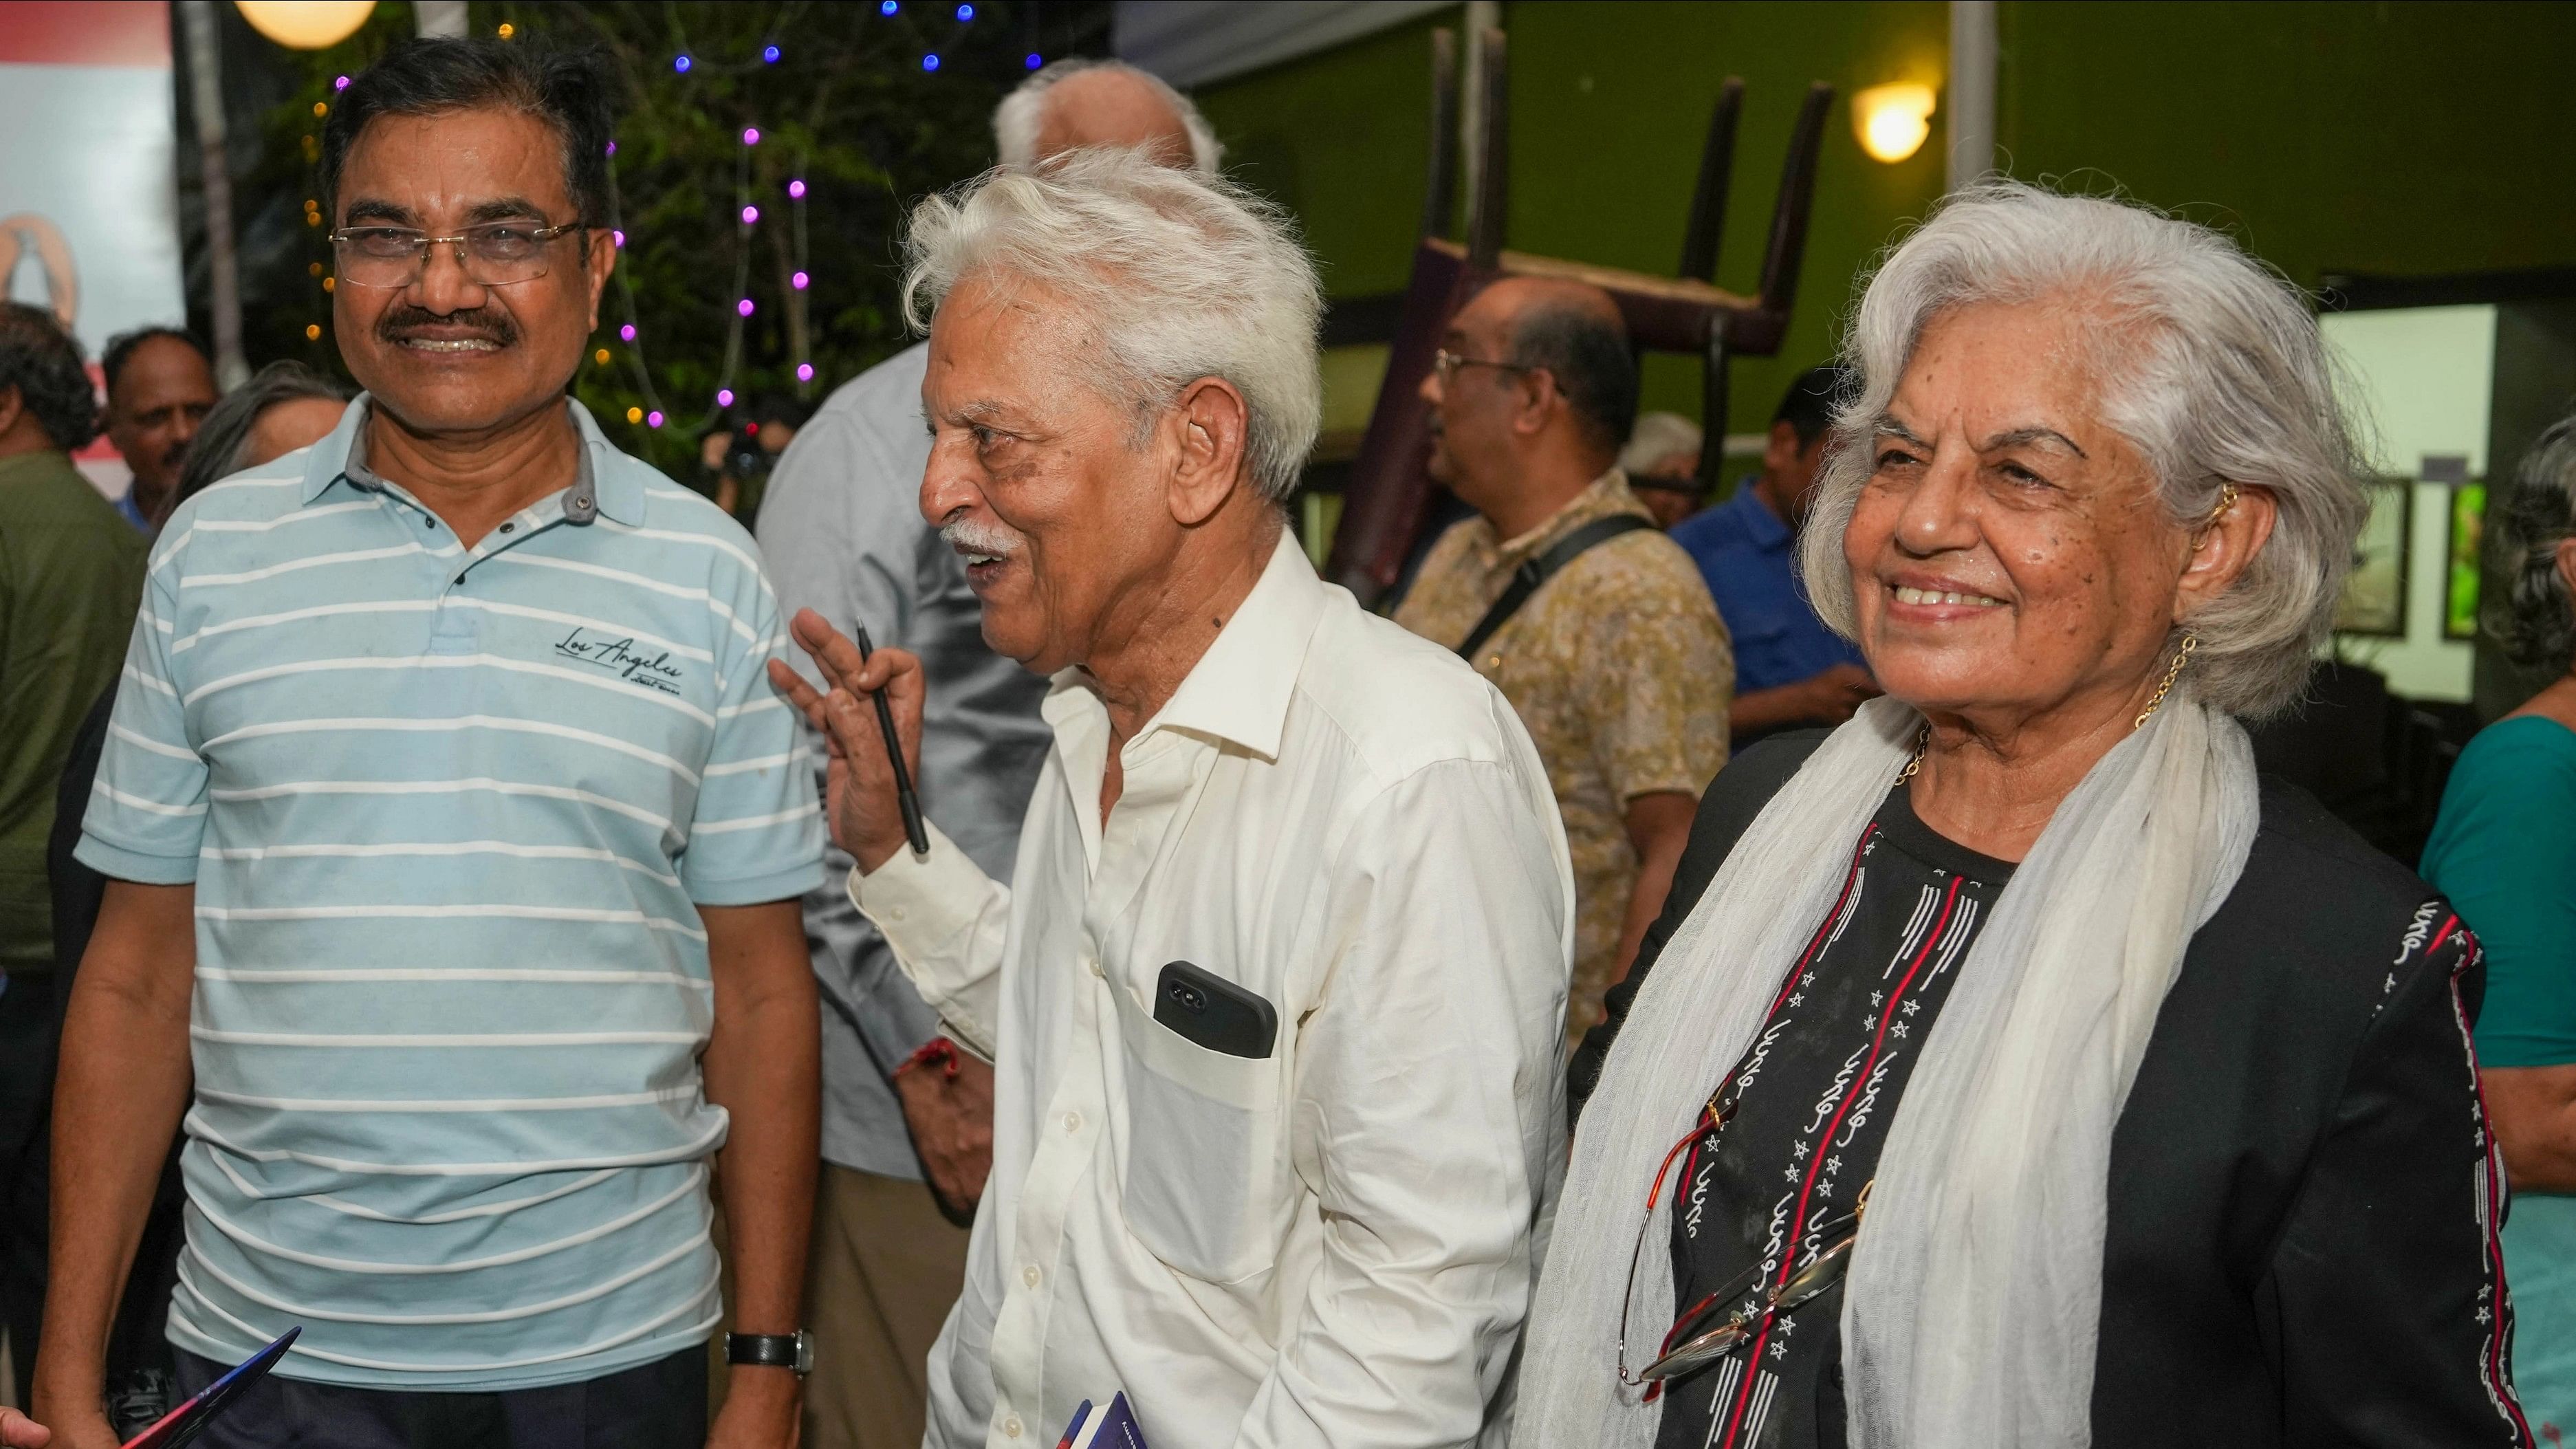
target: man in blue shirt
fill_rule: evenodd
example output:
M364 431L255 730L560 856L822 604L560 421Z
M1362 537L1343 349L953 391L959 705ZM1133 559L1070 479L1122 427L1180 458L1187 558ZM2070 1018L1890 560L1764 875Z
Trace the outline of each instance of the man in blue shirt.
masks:
M1734 643L1737 691L1730 719L1737 749L1763 733L1798 726L1841 723L1878 691L1853 644L1830 631L1813 611L1795 574L1794 543L1810 507L1832 412L1848 396L1854 381L1846 369L1831 363L1802 372L1788 390L1771 422L1760 475L1740 486L1734 496L1673 528L1671 535L1697 562Z

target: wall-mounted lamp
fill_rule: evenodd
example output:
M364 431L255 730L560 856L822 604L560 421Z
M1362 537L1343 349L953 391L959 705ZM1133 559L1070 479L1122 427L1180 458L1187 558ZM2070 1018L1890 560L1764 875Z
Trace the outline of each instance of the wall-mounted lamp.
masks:
M1916 83L1891 83L1864 89L1852 95L1854 131L1864 151L1879 162L1893 163L1903 161L1919 150L1929 134L1929 119L1935 108L1936 97L1932 86Z
M374 8L374 0L235 0L238 10L254 29L273 42L295 49L314 50L328 48L358 31Z

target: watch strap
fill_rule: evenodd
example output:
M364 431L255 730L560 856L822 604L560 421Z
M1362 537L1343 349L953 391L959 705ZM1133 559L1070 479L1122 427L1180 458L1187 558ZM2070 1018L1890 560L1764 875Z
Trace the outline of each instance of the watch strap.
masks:
M801 1330L793 1334L773 1335L728 1333L725 1337L725 1358L730 1365L788 1368L800 1375L810 1372L812 1364L812 1346L810 1334Z

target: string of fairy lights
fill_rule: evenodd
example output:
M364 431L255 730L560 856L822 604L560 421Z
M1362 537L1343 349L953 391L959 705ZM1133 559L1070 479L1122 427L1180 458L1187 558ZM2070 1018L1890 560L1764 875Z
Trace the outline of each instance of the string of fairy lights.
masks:
M735 404L746 327L760 309L748 286L753 242L766 213L753 192L753 153L765 140L758 125L746 125L736 136L733 201L735 266L728 293L723 357L708 407L684 431L703 432ZM613 271L622 317L616 334L641 403L626 409L628 423L658 431L676 420L655 382L645 352L645 334L628 268ZM799 153L784 184L791 264L788 287L801 294L813 286L808 251L806 155ZM752 57L732 61L700 53L682 43L668 62L672 76L685 78L757 72L780 63L784 52L776 39L787 12L782 9L780 22ZM612 242L621 251L628 245L613 159L609 171ZM794 373L801 390L815 380L816 368L808 357L798 359ZM937 73L943 64L939 49L927 49L917 62L924 73ZM960 2L953 7L954 20L962 26L976 19L976 5ZM337 282L318 261L310 267L327 295ZM891 18L902 13L902 0L877 0L878 14ZM601 345L591 360L604 367L618 360L611 348ZM306 201L307 225L322 224L318 200ZM1045 58L1033 50L1022 58L1025 70L1035 71ZM308 162L318 153L318 137L303 137ZM308 341L319 340L323 330L317 322L304 329ZM502 39L513 38L516 28L504 22L496 31ZM316 101L312 110L317 119L328 114L328 103ZM334 95L351 84L349 75L334 80ZM618 153L613 139L605 147L610 159Z
M723 358L709 405L685 431L703 432L737 402L734 386L741 364L744 330L759 308L748 287L753 234L765 214L752 189L752 151L763 143L761 128L753 124L739 131L734 201L736 260ZM656 431L675 421L646 364L643 331L627 271L616 271L623 318L617 334L626 354L625 361L643 401L627 410L627 421ZM783 186L788 210L791 290L804 293L813 285L808 248L806 156L799 154ZM748 73L779 64L783 51L774 37L765 39L755 58L728 61L681 48L670 59L670 72L677 77ZM812 383L817 373L810 357L799 358L793 372L801 388ZM938 49L922 54L918 64L925 73L938 73L943 61ZM976 10L972 3L958 3L952 11L960 26L974 21ZM901 0L877 0L880 15L891 18L901 14ZM1029 71L1042 67L1044 57L1032 51L1022 59ZM620 205L612 166L611 205ZM610 360L609 348L601 348L595 359L604 364ZM613 234L619 248L627 244L622 228Z

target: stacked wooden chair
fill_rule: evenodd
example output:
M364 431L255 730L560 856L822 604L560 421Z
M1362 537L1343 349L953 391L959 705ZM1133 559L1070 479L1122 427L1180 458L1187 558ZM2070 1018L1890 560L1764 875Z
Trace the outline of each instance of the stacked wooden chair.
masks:
M1387 370L1348 482L1325 573L1370 604L1395 584L1430 517L1434 486L1428 475L1429 407L1418 394L1451 317L1487 280L1509 275L1568 278L1599 286L1617 302L1637 350L1693 354L1703 360L1703 417L1709 421L1700 467L1703 482L1714 483L1720 469L1730 358L1776 355L1787 331L1798 282L1832 87L1819 81L1808 88L1785 158L1757 292L1748 298L1714 286L1745 86L1739 77L1724 82L1710 121L1679 266L1671 278L1505 249L1508 153L1506 39L1490 29L1474 40L1484 108L1471 159L1477 183L1463 243L1448 237L1459 168L1459 47L1453 31L1433 32L1431 161L1423 221Z

